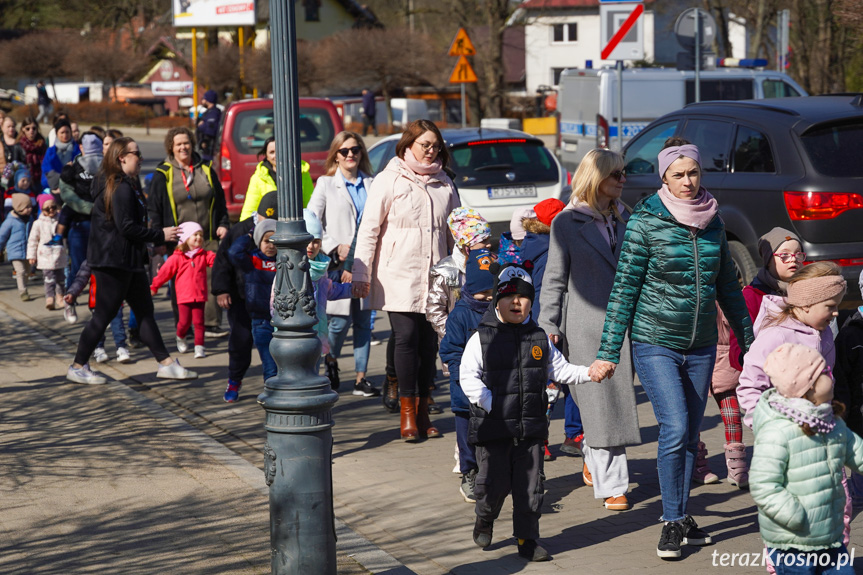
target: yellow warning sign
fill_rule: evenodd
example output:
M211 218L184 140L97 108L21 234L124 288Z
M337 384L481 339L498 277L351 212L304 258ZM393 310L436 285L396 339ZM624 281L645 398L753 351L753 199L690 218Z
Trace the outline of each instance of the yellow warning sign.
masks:
M465 56L460 56L450 76L449 83L476 83L478 80L477 75Z
M468 36L464 28L460 28L457 33L449 50L448 55L453 57L460 56L474 56L476 52L475 48Z

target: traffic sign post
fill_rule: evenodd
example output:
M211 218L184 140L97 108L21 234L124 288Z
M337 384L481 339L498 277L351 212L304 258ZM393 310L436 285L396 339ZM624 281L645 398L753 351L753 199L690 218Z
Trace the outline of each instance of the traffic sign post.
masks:
M601 46L601 59L606 60L610 59L616 60L617 78L617 117L619 146L621 151L623 147L623 60L627 59L636 60L644 59L643 36L643 18L644 8L643 3L612 0L600 0L601 32L600 36Z
M476 83L478 79L474 70L466 57L476 55L476 50L464 28L459 28L448 52L449 57L450 56L459 58L449 78L449 83L457 83L461 85L461 123L463 128L466 127L466 96L465 83Z

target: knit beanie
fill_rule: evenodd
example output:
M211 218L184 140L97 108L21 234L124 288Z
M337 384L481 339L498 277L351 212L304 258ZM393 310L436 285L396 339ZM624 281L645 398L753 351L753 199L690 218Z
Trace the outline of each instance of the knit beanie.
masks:
M261 216L275 220L278 216L277 209L278 200L276 191L272 191L265 194L262 198L257 209L257 213Z
M550 198L540 202L533 207L533 210L536 214L537 219L544 224L548 226L551 226L553 218L564 209L566 205L560 200L556 198Z
M322 225L317 215L311 210L307 208L303 210L303 215L305 222L307 232L315 239L322 239Z
M28 194L20 193L13 193L11 196L12 202L12 206L14 211L19 214L29 206L32 206L31 202L31 198Z
M784 343L768 355L764 364L763 369L780 395L787 398L799 398L805 395L826 368L826 361L818 351L812 348L798 344Z
M843 277L836 275L824 276L797 281L788 285L787 292L786 302L796 307L805 307L845 294L847 287L847 283Z
M188 239L192 237L196 232L203 231L202 226L195 222L191 221L188 221L183 223L178 226L178 242L181 244L185 243Z
M785 242L795 240L802 246L800 239L795 233L780 227L775 227L760 238L758 244L758 249L762 259L764 267L767 267L772 259L774 254Z
M26 167L21 167L15 172L13 182L16 189L20 191L28 191L24 189L19 187L19 181L25 177L30 179L32 184L32 178L30 170Z
M533 303L535 291L531 274L533 267L533 262L526 261L521 264L510 263L500 267L497 263L491 265L490 270L496 275L493 304L495 307L499 300L503 297L515 294L525 296Z
M495 256L485 249L473 250L467 256L464 291L471 295L474 295L483 291L490 290L494 288L495 277L490 270L491 265L496 261Z
M96 134L85 134L82 139L82 150L85 156L92 155L103 155L103 143L101 139L100 140Z
M488 223L475 209L464 207L456 207L449 215L447 219L447 223L458 247L470 247L488 239L490 236L490 228Z
M209 102L214 104L217 102L218 98L216 91L212 90L208 90L203 94L203 99Z
M513 214L510 224L510 228L512 239L516 241L520 241L524 239L526 232L522 224L522 219L535 218L536 214L532 207L522 207L516 209Z
M57 206L59 203L55 195L48 193L44 193L46 194L41 194L37 196L37 202L40 210L44 210L45 205L49 202L54 202Z
M255 226L253 236L256 248L259 248L264 235L268 232L276 232L276 220L266 219L259 221Z

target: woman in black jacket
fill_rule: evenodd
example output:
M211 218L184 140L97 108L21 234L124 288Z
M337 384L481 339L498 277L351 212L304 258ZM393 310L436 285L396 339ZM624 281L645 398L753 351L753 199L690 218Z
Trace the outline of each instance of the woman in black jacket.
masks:
M146 242L161 244L174 240L177 234L177 227L154 229L147 228L147 205L138 178L142 156L135 141L124 136L113 141L105 155L99 175L92 188L94 200L91 216L91 232L87 255L87 259L92 270L96 292L96 301L92 319L82 331L74 361L67 373L67 379L74 382L88 384L106 383L106 378L91 371L88 362L102 335L125 299L138 319L141 339L160 363L156 377L168 379L195 379L197 374L184 368L168 354L157 326L145 268L148 260Z

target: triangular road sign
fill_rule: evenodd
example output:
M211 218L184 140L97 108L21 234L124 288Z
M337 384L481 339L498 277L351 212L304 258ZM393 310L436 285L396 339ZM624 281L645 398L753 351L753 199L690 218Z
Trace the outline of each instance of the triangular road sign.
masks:
M465 56L460 56L450 76L449 83L476 83L478 80L477 75Z
M476 52L475 48L468 36L464 28L460 28L455 37L449 50L448 55L453 57L460 56L474 56Z

